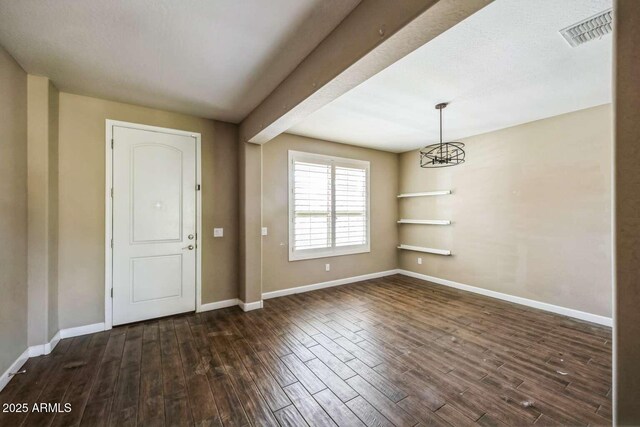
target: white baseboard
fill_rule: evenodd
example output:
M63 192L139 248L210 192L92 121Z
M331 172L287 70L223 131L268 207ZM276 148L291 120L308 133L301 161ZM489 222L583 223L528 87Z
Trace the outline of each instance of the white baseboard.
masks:
M29 357L35 357L43 355L49 355L57 345L61 339L61 331L58 331L51 340L47 343L39 345L30 346L27 351L28 351Z
M240 300L238 300L238 304L242 310L246 312L249 311L263 308L263 300L259 301L250 303L246 303Z
M104 331L105 327L104 322L77 327L59 330L49 342L44 344L36 345L28 347L23 353L7 370L0 378L0 391L4 388L11 378L9 373L18 371L24 364L28 358L41 356L50 354L61 340L62 339L68 338Z
M100 332L105 330L105 322L90 324L77 327L69 328L60 330L60 335L62 339L68 338Z
M606 326L612 326L612 318L607 317L559 306L534 300L485 289L427 275L406 270L399 269L397 273L411 277L454 288L494 298L551 312Z
M383 277L399 273L397 269L373 273L351 277L313 284L264 293L262 295L263 300L294 294L307 292L315 290L337 286L367 280Z
M54 349L61 339L69 338L84 335L100 332L105 330L105 323L97 323L95 324L85 325L77 327L64 329L59 330L49 342L44 344L31 346L27 350L30 358L50 354Z
M19 371L21 368L29 358L29 349L24 351L0 377L0 391L2 391L7 384L8 384L12 377L10 374Z
M197 312L201 312L220 309L239 305L239 299L235 298L211 303L203 304L202 303Z
M54 348L55 348L62 338L61 333L61 331L58 331L54 336L49 343L45 344L45 354L48 354L52 352Z
M236 298L237 299L232 299L216 302L204 304L201 305L197 312L201 312L220 309L235 306L239 306L244 312L262 308L264 303L261 301L250 303L245 303L241 300Z
M45 354L44 351L44 345L35 345L34 346L30 346L27 350L29 358L33 357L37 357Z

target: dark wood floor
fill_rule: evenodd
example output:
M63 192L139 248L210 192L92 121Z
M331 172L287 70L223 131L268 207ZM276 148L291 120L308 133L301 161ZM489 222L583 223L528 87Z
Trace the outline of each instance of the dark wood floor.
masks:
M1 426L38 425L279 425L404 426L425 425L611 425L611 329L399 276L390 277L265 301L265 309L244 313L237 308L166 318L61 341L51 355L28 360L26 374L15 377L0 395L0 402L29 402L71 403L69 413L0 413Z

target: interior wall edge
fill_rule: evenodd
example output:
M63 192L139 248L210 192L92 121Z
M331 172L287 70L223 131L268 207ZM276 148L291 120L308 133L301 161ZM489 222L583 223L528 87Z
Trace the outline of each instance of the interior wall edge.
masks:
M638 47L640 40L640 3L636 0L615 0L614 5L614 145L614 209L614 282L615 286L614 297L615 325L613 338L613 416L615 425L640 425L640 407L638 400L640 385L640 309L640 223L639 219L640 205L640 170L638 166L640 155L638 140L640 136L640 81L637 74L640 69L640 51Z
M0 300L0 373L10 368L28 345L28 278L27 195L27 116L27 74L9 53L0 46L0 124L0 191L0 278L0 292L2 296ZM1 384L4 377L0 377Z
M61 339L61 334L58 330L49 341L43 344L33 345L28 348L29 353L29 357L35 357L43 355L47 355L51 353L55 348Z
M29 346L43 345L48 341L49 319L49 233L49 192L49 79L46 77L27 74L27 263L27 299L28 313L27 318Z
M28 251L27 257L28 269L27 277L28 301L28 344L32 346L47 346L50 341L54 339L59 328L58 319L57 257L58 245L58 129L59 91L48 77L27 74L27 226Z

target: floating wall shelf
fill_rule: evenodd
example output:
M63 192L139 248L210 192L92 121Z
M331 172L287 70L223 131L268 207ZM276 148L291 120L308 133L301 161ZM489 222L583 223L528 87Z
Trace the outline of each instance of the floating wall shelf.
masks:
M436 254L440 255L449 256L452 254L449 250L438 249L423 247L402 244L397 247L398 249L414 251L428 253Z
M411 224L432 225L447 225L451 224L451 220L428 220L408 219L401 219L396 222L399 224Z
M421 197L426 196L431 196L444 195L451 194L451 190L444 190L440 191L423 192L413 193L405 193L397 195L397 198Z

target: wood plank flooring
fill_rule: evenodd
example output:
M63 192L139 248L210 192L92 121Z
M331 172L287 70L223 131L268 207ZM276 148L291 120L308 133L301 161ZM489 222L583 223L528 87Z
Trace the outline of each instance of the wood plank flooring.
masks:
M51 355L30 359L25 366L27 373L14 378L0 394L0 402L70 404L70 412L0 413L0 426L148 426L308 426L438 426L611 425L611 329L401 276L389 277L265 301L265 309L244 313L236 307L198 314L189 314L129 325L101 333L62 340Z

